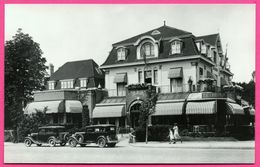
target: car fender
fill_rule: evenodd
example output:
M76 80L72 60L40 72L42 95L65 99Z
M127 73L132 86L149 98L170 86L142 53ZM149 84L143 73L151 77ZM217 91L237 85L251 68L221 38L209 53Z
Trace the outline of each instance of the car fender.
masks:
M29 139L33 144L41 144L41 143L35 140L31 137L27 136L29 137L25 137L25 139Z

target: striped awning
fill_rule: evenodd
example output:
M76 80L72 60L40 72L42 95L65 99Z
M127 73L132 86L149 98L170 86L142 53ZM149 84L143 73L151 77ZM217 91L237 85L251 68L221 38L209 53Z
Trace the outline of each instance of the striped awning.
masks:
M45 110L46 108L46 114L56 113L60 113L64 112L64 102L61 100L57 101L49 101L37 102L33 102L28 104L25 109L24 114L30 114L38 112L36 111L41 111L41 112Z
M114 83L127 83L127 77L126 73L121 73L123 74L116 74L114 78Z
M156 105L156 109L155 113L152 114L152 116L156 116L171 115L182 115L182 109L184 102L172 102L168 103L157 103Z
M183 78L183 72L182 68L174 68L170 69L170 70L168 74L168 78Z
M65 105L66 109L66 113L82 113L82 108L83 110L82 103L80 101L74 100L66 100Z
M228 111L227 109L227 114L233 115L231 114L238 115L244 115L245 113L244 114L244 109L242 108L243 107L235 103L226 103L227 105Z
M212 114L216 113L215 104L217 103L214 101L205 101L207 102L203 101L205 102L188 102L186 108L186 113L187 115L198 114Z
M93 111L93 118L105 118L116 117L120 117L125 116L125 105L116 105L110 106L112 105L109 105L105 106L96 106Z

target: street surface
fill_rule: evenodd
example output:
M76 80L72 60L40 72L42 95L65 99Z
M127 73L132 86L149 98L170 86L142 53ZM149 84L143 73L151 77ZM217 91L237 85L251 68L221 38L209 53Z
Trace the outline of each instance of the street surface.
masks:
M4 150L5 148L5 163L82 163L147 163L172 163L170 164L179 163L177 164L183 163L187 164L192 163L254 163L254 148L250 147L233 147L227 148L226 146L222 147L219 141L215 147L209 147L215 145L212 141L210 145L205 142L200 142L195 148L196 142L186 142L174 144L162 143L151 144L139 143L129 145L126 139L117 144L116 148L100 148L95 145L91 145L86 147L80 147L72 148L68 146L62 147L58 146L56 147L52 147L45 145L38 147L35 144L30 147L25 147L23 143L16 144L10 143L5 143ZM233 142L233 144L225 143L231 146L244 145L238 141ZM251 146L254 144L252 140Z

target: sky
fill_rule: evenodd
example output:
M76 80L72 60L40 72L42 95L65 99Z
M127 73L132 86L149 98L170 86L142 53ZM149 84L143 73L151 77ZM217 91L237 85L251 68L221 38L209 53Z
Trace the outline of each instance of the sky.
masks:
M79 60L92 59L99 65L103 64L112 48L112 44L142 33L162 26L164 21L166 21L166 25L191 32L196 36L218 33L220 34L223 50L225 51L227 45L227 50L232 73L234 73L233 81L238 82L249 82L252 78L251 74L255 69L255 5L251 4L235 5L178 5L174 4L158 5L124 5L120 4L98 5L92 5L88 4L82 5L27 5L7 4L5 10L5 40L11 40L18 28L22 28L23 32L32 36L34 41L40 44L40 47L44 53L43 55L47 60L47 64L51 63L55 66L55 71L66 62Z

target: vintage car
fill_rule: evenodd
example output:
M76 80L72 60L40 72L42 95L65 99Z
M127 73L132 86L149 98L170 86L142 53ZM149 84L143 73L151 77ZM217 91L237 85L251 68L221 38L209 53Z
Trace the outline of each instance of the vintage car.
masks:
M65 146L69 138L69 132L65 132L65 127L63 126L44 126L38 128L38 133L32 133L27 136L24 141L25 145L25 146L29 147L33 144L37 144L35 145L40 146L44 143L46 143L53 147L54 146L57 144L60 144L60 146Z
M78 143L82 148L88 144L94 143L98 144L99 147L104 147L106 146L111 147L115 147L115 146L118 142L116 126L114 125L106 124L102 124L104 125L94 125L85 127L84 131L82 132L77 132L70 137L68 142L71 147L76 147Z

